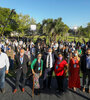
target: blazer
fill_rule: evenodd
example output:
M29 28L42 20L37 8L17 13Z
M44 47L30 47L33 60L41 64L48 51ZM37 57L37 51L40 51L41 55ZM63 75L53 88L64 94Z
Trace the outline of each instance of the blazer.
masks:
M48 53L45 53L43 57L43 61L44 63L43 66L44 66L43 70L45 70L46 67L46 60L47 60ZM55 61L55 54L54 53L52 53L52 61L54 66ZM53 66L53 67L55 67Z
M84 56L81 56L81 60L80 63L81 67L81 71L84 73L86 73L86 55L82 55Z
M21 65L20 58L20 54L17 54L15 59L16 65L16 71L18 71L22 69L24 74L28 73L27 72L27 68L29 60L28 56L25 54L24 53L23 63Z

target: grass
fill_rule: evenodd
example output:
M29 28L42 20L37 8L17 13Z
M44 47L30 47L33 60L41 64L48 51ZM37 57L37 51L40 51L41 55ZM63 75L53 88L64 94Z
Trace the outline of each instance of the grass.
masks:
M74 38L78 43L78 41L82 42L83 37L84 38L86 42L90 39L88 38L80 36L82 37L80 37L68 36L67 37L61 36L63 37L59 36L58 36L56 40L57 42L59 39L64 40L68 40L69 42L74 41ZM42 38L46 38L46 42L48 45L50 40L44 36L41 36L37 35L32 37L31 35L29 38L33 38L33 42L37 42L35 41L39 38L44 39Z

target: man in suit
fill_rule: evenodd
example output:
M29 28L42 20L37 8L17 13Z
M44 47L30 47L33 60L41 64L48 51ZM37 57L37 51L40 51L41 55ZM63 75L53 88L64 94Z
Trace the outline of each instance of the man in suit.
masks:
M46 81L48 75L48 89L50 89L51 81L54 68L54 63L55 61L53 52L52 54L52 49L50 48L49 47L48 52L44 57L44 66L45 68L44 75L43 88L44 90L46 87Z
M86 84L86 79L88 75L88 85L89 91L88 91L90 94L90 48L88 48L86 52L86 54L81 57L81 70L83 74L83 92L85 92Z
M23 53L25 52L23 48L22 49L21 47L20 52L18 55L17 54L15 59L16 63L16 67L17 65L16 70L16 83L14 93L16 93L19 86L19 81L21 76L23 80L22 81L22 92L26 91L25 90L24 88L25 86L25 82L27 70L28 63L29 61L28 56Z

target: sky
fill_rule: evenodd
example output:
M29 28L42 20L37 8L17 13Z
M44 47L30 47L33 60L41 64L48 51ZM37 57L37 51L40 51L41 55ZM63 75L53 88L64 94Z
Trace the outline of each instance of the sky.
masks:
M89 21L90 23L90 0L0 0L0 7L8 8L12 9L16 9L15 10L18 14L21 13L25 15L26 14L30 15L30 17L32 17L36 20L37 24L38 22L42 22L43 19L51 18L56 19L60 17L62 17L63 22L68 25L68 26L72 28L72 27L77 26L81 26L81 25L85 27L86 26Z

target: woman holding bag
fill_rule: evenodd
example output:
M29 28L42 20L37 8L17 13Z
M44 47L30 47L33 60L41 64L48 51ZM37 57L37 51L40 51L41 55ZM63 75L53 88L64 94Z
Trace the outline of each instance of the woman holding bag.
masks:
M31 67L33 75L33 96L34 94L34 88L36 92L36 95L40 93L39 89L40 89L39 79L42 75L43 67L43 60L40 58L42 57L41 53L38 53L37 58L34 59L31 65Z

